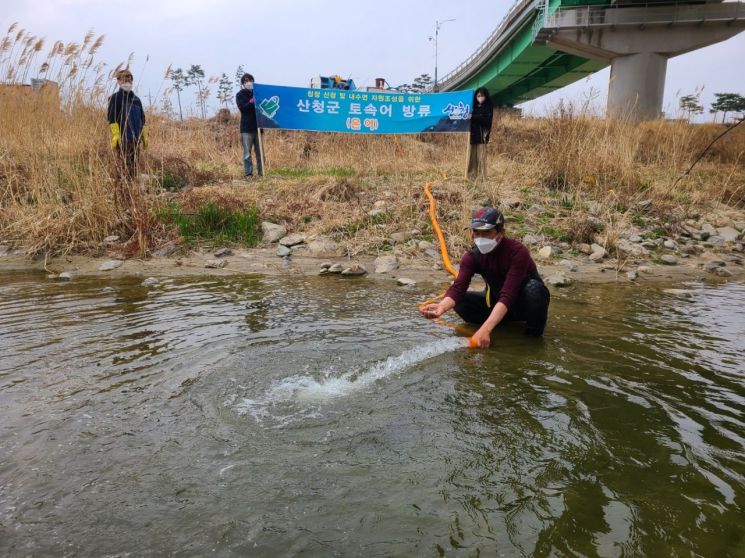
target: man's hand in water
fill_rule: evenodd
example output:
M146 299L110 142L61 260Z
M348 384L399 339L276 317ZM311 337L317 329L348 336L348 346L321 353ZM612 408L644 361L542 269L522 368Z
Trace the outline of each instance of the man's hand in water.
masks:
M489 348L491 341L490 334L492 333L483 327L482 327L472 336L472 340L478 343L478 348Z
M435 319L440 317L445 311L441 309L439 304L430 304L420 308L420 312L425 318L430 319Z

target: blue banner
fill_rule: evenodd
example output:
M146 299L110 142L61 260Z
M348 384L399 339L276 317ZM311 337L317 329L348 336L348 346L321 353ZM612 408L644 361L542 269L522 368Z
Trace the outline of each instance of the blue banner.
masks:
M404 134L428 132L468 132L470 128L468 117L471 111L473 92L469 90L445 93L429 94L400 93L392 91L377 92L356 90L324 89L311 89L255 84L254 93L259 128L272 128L334 132L381 134Z

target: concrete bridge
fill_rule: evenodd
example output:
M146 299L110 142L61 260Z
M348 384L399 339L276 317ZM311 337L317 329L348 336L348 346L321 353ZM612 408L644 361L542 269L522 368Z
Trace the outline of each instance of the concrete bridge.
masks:
M489 88L496 105L513 106L559 89L611 65L611 74L608 101L608 115L616 118L653 119L661 116L667 61L672 57L728 39L745 29L745 2L726 2L714 0L642 1L627 0L518 0L500 24L475 53L438 83L438 89L442 91L483 87Z

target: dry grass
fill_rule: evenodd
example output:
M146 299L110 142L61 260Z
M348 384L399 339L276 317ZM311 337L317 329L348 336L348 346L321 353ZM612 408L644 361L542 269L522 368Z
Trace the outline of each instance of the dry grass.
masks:
M190 209L211 201L231 207L258 207L263 218L284 222L293 230L332 235L345 243L350 253L389 250L391 233L416 231L424 239L431 235L421 189L424 181L435 180L442 224L454 249L464 248L469 241L462 229L469 210L481 204L499 204L509 209L515 233L535 232L576 242L590 240L602 228L609 244L622 228L633 225L669 229L693 207L698 214L715 201L739 207L745 204L745 129L738 129L713 147L694 172L673 191L671 185L723 126L663 121L633 124L558 111L555 117L539 119L501 116L496 119L489 149L488 180L472 185L462 180L468 139L463 135L363 136L267 131L264 140L269 177L259 182L236 181L242 174L237 118L179 121L148 111L151 149L144 155L142 180L126 184L126 205L116 204L114 193L120 182L112 164L105 110L106 97L114 88L114 80L92 61L103 39L87 36L81 44L54 44L42 62L43 42L15 28L0 43L0 241L26 246L31 253L100 252L104 236L118 234L128 240L127 253L144 255L163 238L177 234L156 218L166 199ZM60 82L60 95L49 89L37 94L12 84L40 73ZM383 212L373 218L368 214L376 201L384 202ZM638 212L638 201L652 199L651 211Z

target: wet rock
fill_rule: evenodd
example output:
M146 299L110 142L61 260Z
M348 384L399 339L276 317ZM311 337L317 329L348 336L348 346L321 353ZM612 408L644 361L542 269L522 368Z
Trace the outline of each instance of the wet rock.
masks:
M559 262L559 266L560 265L567 268L569 272L579 272L580 270L579 266L569 260L564 259Z
M292 254L292 250L290 247L279 244L277 247L277 256L282 257L288 257Z
M300 233L294 233L296 234L291 234L284 237L279 240L279 244L286 247L291 247L305 243L305 236Z
M73 276L71 272L63 272L58 275L58 279L61 280L65 281L69 281L73 279Z
M389 273L397 270L399 266L399 262L396 256L380 256L375 260L374 265L375 273Z
M416 281L412 279L408 278L401 277L397 279L397 284L400 286L414 286L416 285Z
M114 243L118 241L120 237L116 235L111 235L104 238L104 242L108 244L109 243Z
M59 275L55 273L50 273L47 275L47 279L53 280L59 278Z
M547 259L559 254L562 252L559 248L549 245L548 245L541 248L538 252L538 256L544 259Z
M732 273L728 270L725 268L721 267L716 269L714 273L719 276L722 277L731 277Z
M660 260L663 264L668 265L677 265L678 261L676 257L672 255L668 254L667 254L660 256Z
M261 227L264 240L270 243L278 242L281 239L287 235L287 230L284 226L273 223L267 221L261 222Z
M224 259L216 260L212 259L214 260L207 260L205 263L205 268L212 269L220 269L224 268L227 264L228 262Z
M668 239L664 240L663 245L664 247L670 250L676 250L678 247L678 243L671 239Z
M600 261L605 258L607 254L606 250L602 247L596 244L591 245L592 252L589 256L589 259L594 262Z
M320 264L320 269L323 270L328 270L334 264L331 262L324 262Z
M214 256L218 258L224 258L222 257L232 256L233 254L232 250L224 247L217 250L213 253Z
M678 296L683 296L687 298L693 298L693 291L684 289L669 288L667 289L663 289L664 293L670 294Z
M366 269L360 264L354 264L349 267L344 269L341 273L344 276L361 276L367 273Z
M638 273L639 272L631 270L633 271L629 271L626 273L626 277L631 281L636 281L638 278Z
M420 251L426 252L427 250L431 250L435 249L435 245L431 242L425 240L421 240L420 242L419 240L418 247Z
M116 291L117 290L110 286L106 286L108 287L105 287L99 291L102 294L112 294L116 292Z
M342 264L340 263L335 263L328 268L328 273L333 274L339 274L343 272L344 268Z
M114 270L118 268L123 264L123 260L110 260L101 264L98 268L99 271L109 271Z
M313 256L321 256L338 255L339 247L337 243L330 238L324 236L320 236L307 244L308 248Z
M167 257L173 254L177 249L177 245L171 241L163 245L153 252L153 255L157 257Z
M151 287L156 286L159 284L159 280L157 278L153 277L147 277L141 284L141 286L146 287Z
M703 265L703 269L708 272L713 273L718 269L726 265L724 261L718 260L714 260L708 262Z
M554 286L558 288L565 287L571 285L572 281L571 279L562 273L558 273L560 274L555 274L548 277L547 280L548 284Z
M718 229L718 236L722 237L725 242L732 243L736 242L741 234L733 227L723 227Z

